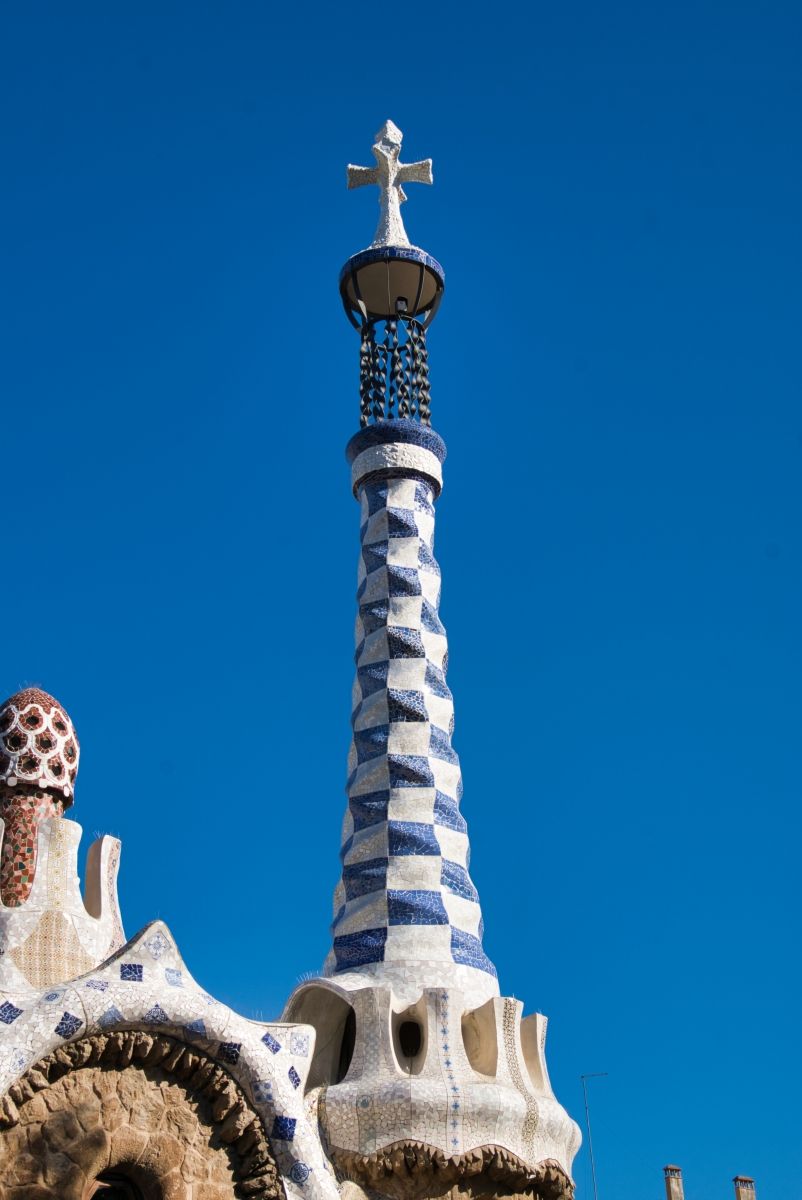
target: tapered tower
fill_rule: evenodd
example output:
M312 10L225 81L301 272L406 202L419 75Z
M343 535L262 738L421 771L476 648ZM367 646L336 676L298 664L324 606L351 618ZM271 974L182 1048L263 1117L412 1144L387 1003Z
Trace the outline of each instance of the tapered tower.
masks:
M441 1194L570 1196L570 1169L581 1135L552 1093L544 1057L546 1018L536 1013L522 1020L522 1003L500 995L496 969L485 953L479 896L469 873L469 831L461 811L462 779L454 743L454 704L447 682L448 644L439 611L441 576L434 552L435 505L442 488L446 445L433 428L426 336L444 291L444 270L432 256L409 242L401 217L402 183L432 183L432 161L400 162L402 133L388 121L376 136L373 167L348 167L348 185L378 184L380 217L372 245L347 260L339 280L346 315L360 333L360 429L347 446L351 488L360 506L355 673L340 881L335 891L331 950L321 976L295 990L285 1018L314 1025L318 1036L308 1086L319 1089L318 1113L332 1164L354 1188L415 1199Z

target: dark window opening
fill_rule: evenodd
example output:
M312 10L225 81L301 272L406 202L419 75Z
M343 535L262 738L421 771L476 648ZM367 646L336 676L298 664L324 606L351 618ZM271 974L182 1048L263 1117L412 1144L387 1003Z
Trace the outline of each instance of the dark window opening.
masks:
M123 1176L113 1173L105 1173L99 1177L91 1196L92 1200L143 1200L142 1193L131 1181Z
M415 1059L420 1052L422 1045L422 1031L420 1025L414 1021L403 1021L400 1025L398 1032L399 1044L404 1058Z
M337 1077L335 1082L339 1083L346 1077L355 1048L356 1022L354 1009L350 1008L344 1025L340 1049Z

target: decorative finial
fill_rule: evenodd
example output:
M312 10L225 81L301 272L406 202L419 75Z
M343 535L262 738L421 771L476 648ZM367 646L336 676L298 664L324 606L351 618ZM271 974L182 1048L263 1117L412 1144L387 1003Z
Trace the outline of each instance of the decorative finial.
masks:
M360 370L360 424L398 418L430 424L430 392L425 331L437 311L444 289L444 271L438 262L422 249L409 243L400 212L400 204L407 198L400 184L412 181L432 184L432 164L430 159L407 165L399 161L402 133L390 120L377 133L373 150L376 167L347 166L348 188L371 184L379 185L380 217L373 244L349 258L340 272L340 292L347 318L361 333Z
M402 164L399 160L403 134L393 122L388 120L376 134L376 141L372 148L377 167L363 167L349 164L347 168L348 189L376 183L380 190L379 198L380 216L371 248L390 246L410 246L399 207L407 198L401 185L408 182L433 183L432 160L428 159L409 164Z

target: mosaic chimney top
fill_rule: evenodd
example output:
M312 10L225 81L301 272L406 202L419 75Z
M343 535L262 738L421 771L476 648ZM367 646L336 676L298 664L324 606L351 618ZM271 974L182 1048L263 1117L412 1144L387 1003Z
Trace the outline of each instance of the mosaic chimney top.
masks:
M71 720L64 709L55 698L38 688L28 688L14 694L0 706L0 818L4 824L4 835L0 860L0 902L7 907L17 907L27 901L33 886L39 852L39 834L42 823L52 818L60 818L72 803L79 758L79 746Z
M57 793L65 809L73 803L73 791L79 763L79 743L69 716L56 699L38 688L27 688L14 694L0 706L0 784L10 788L20 784L28 784Z

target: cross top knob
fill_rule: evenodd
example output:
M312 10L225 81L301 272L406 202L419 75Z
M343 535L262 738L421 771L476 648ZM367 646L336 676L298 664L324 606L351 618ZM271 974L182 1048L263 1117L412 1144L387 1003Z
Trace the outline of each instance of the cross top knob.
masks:
M376 134L376 140L372 148L377 165L373 167L363 167L349 164L347 168L347 183L349 189L376 183L380 190L379 198L380 214L376 232L371 247L398 246L410 246L399 207L407 198L401 185L408 182L433 183L432 160L428 159L405 165L399 161L403 134L393 122L388 120Z

